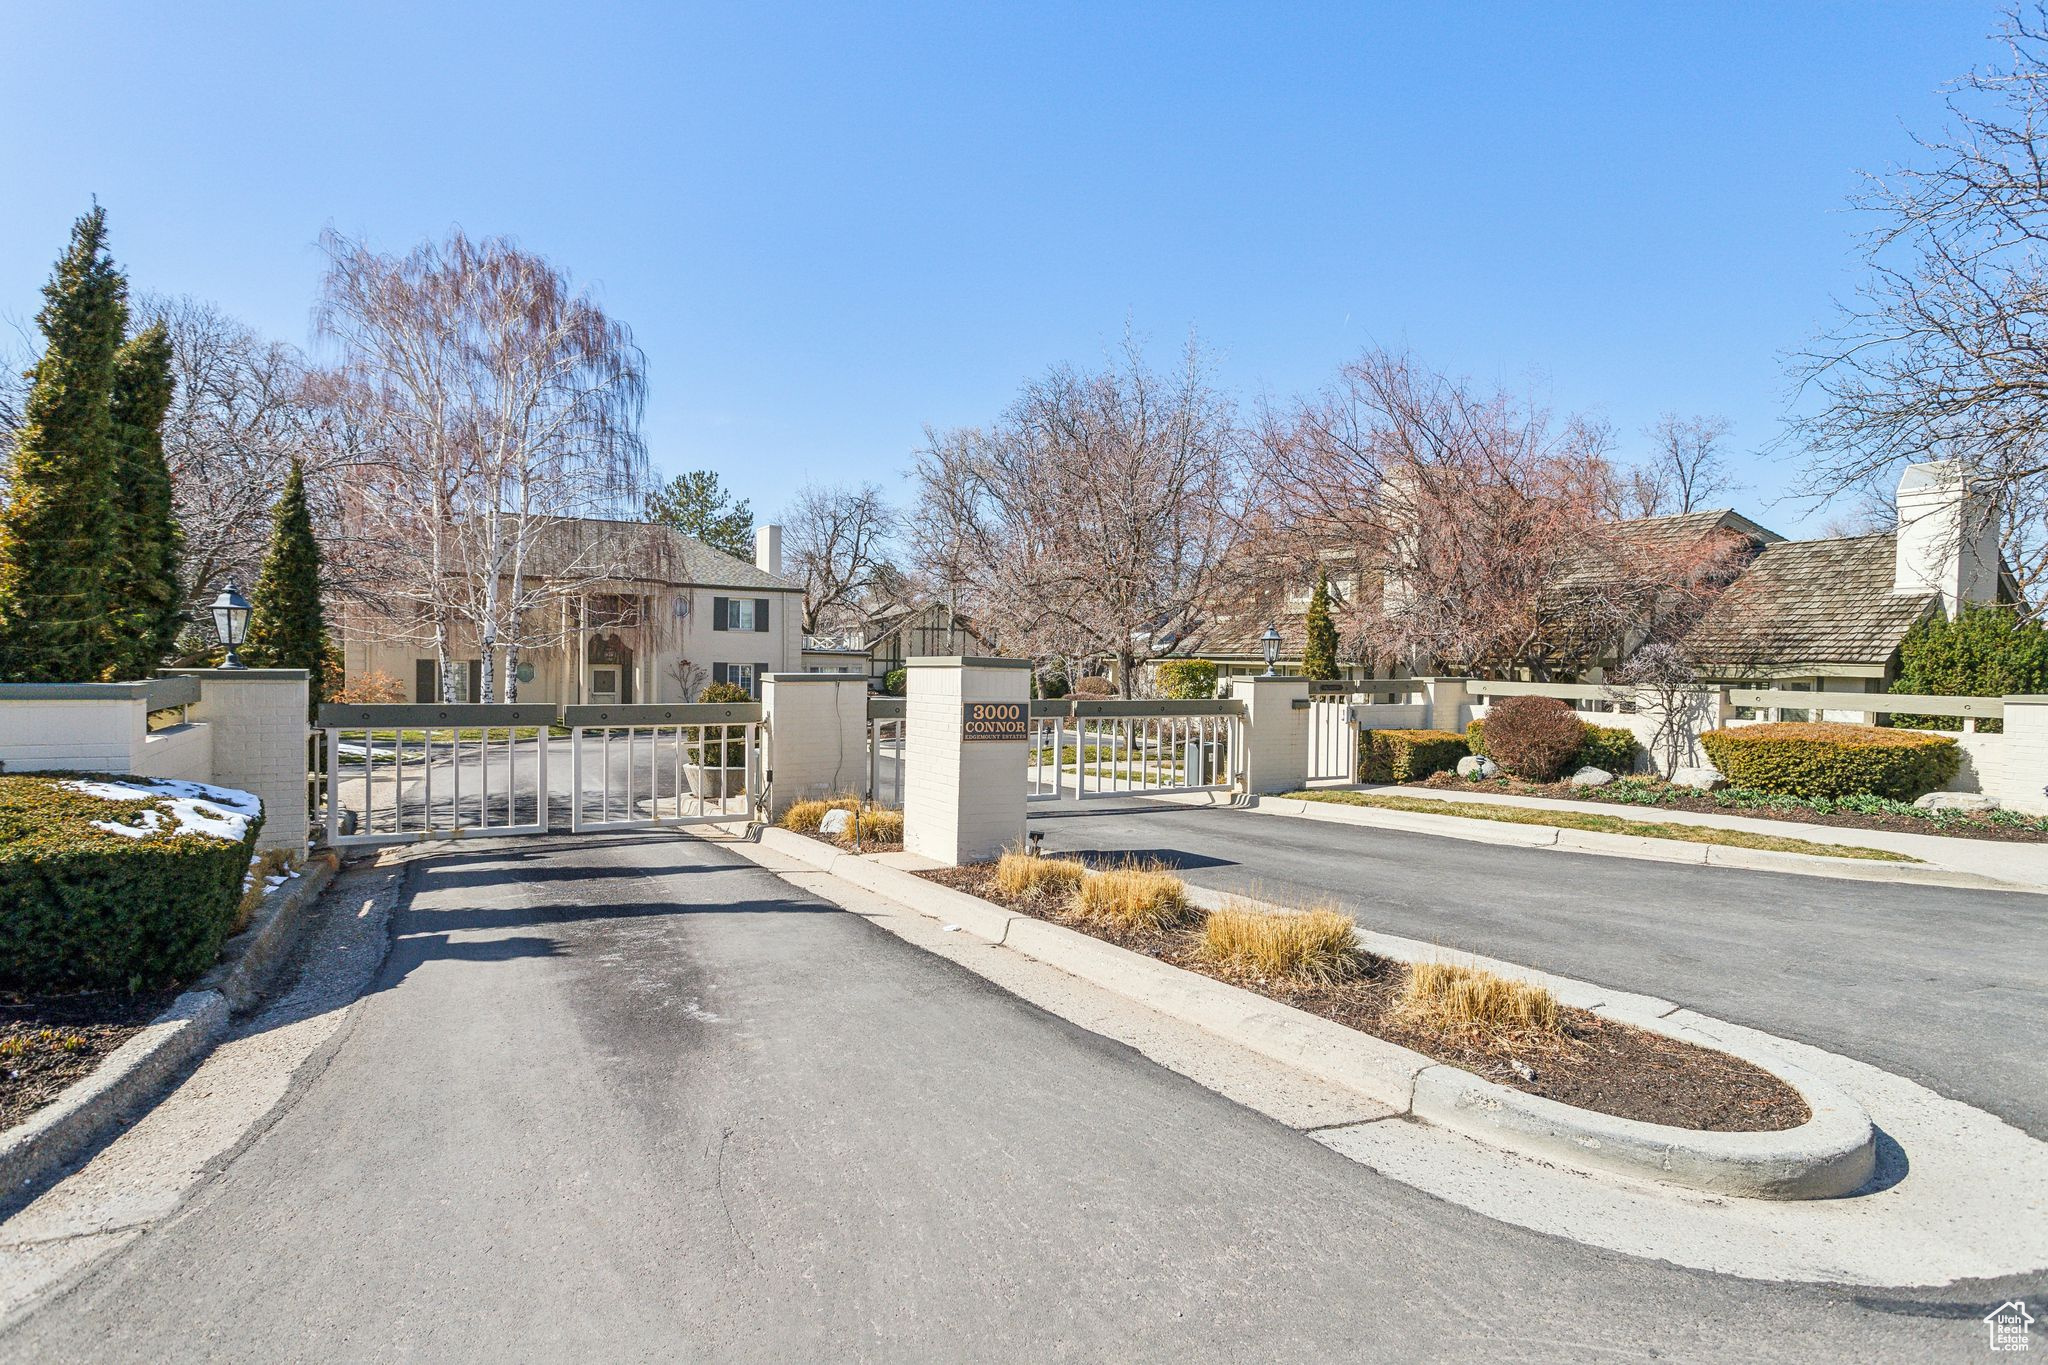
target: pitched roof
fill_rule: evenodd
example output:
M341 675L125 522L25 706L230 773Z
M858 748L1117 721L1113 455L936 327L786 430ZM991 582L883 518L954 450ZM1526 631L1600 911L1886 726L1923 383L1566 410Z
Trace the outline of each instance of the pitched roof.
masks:
M1834 663L1885 666L1911 627L1930 609L1936 594L1897 594L1892 591L1895 574L1895 535L1886 533L1858 537L1782 542L1766 546L1744 572L1712 604L1686 640L1693 654L1715 664L1783 666Z
M542 528L529 553L527 571L541 577L570 578L598 577L633 582L770 590L801 590L793 579L766 573L751 562L728 554L662 523L563 517Z

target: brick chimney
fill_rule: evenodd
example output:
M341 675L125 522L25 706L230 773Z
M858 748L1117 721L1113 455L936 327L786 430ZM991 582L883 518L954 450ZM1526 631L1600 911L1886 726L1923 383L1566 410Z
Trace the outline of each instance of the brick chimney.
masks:
M778 576L783 573L782 527L770 524L757 527L755 535L755 552L754 561L757 567L767 573Z
M1992 500L1970 484L1958 462L1939 461L1910 465L1903 472L1896 491L1897 521L1894 594L1939 593L1945 613L1953 620L1962 605L1996 600L2000 559L1997 518Z

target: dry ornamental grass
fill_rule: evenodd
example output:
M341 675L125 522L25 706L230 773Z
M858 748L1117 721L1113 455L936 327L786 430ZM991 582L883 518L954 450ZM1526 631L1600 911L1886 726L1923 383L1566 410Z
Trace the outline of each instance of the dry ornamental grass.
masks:
M883 844L901 843L904 836L904 813L899 810L871 806L855 812L847 828L839 837L841 843Z
M1084 879L1086 870L1081 863L1070 859L1041 857L1022 852L1005 852L996 865L992 876L1005 895L1068 899Z
M1288 977L1318 983L1336 982L1357 974L1364 965L1350 917L1325 906L1298 912L1262 911L1234 904L1207 915L1203 928L1202 956L1219 967L1267 978Z
M1161 864L1132 861L1088 874L1075 887L1067 915L1079 923L1131 929L1167 930L1188 922L1196 913L1186 900L1184 884Z
M1562 1012L1556 997L1547 989L1480 969L1433 962L1413 963L1402 1003L1403 1011L1417 1022L1446 1031L1478 1029L1498 1033L1559 1035L1562 1031Z
M782 828L809 835L815 835L826 814L835 809L853 811L859 808L859 798L852 796L841 796L832 798L800 801L790 806L779 822Z

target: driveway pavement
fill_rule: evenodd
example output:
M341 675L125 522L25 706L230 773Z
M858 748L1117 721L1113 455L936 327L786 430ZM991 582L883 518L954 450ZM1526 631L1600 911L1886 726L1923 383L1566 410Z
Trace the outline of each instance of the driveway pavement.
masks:
M1581 1360L1600 1357L1765 1360L1978 1358L1977 1317L2005 1286L1906 1297L1742 1282L1611 1255L1495 1223L1390 1181L1105 1039L1078 1029L710 845L682 837L618 835L459 847L414 864L382 971L284 1112L184 1206L0 1338L4 1360L778 1360Z
M2048 897L1846 881L1520 848L1216 808L1108 800L1035 810L1030 821L1050 852L1125 851L1164 858L1199 885L1276 900L1335 901L1368 928L1497 957L1607 986L1675 1000L1704 1013L1849 1055L2001 1116L2038 1138L2048 1138L2048 1050L2041 1046L2048 1009Z

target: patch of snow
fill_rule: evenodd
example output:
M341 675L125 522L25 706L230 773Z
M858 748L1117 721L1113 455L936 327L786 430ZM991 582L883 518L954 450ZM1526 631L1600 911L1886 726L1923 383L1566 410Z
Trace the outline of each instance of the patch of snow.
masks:
M74 780L59 784L65 789L112 801L154 801L156 808L141 812L140 824L119 826L112 822L92 822L94 827L140 839L162 827L162 814L169 814L175 823L174 834L194 833L231 842L245 838L249 824L261 811L261 799L247 791L176 779L142 779L134 781Z

